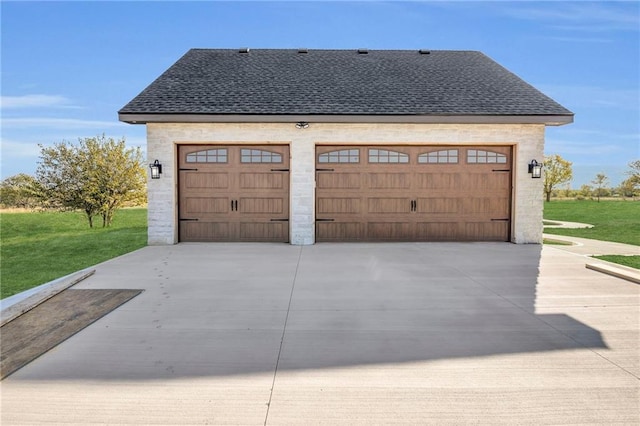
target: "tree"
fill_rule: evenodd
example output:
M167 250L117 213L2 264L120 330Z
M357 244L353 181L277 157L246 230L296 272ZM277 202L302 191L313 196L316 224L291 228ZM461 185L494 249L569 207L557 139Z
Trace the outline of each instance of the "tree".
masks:
M593 192L593 188L589 185L585 184L583 184L579 190L578 193L578 197L581 197L582 199L586 198L590 198Z
M622 182L618 188L618 190L623 197L633 198L634 197L640 195L640 186L632 180L634 179L630 177Z
M103 227L108 227L111 223L115 211L125 203L131 201L140 201L145 198L146 171L142 165L142 155L139 148L126 148L124 138L118 141L102 136L80 139L76 145L64 141L49 147L41 147L41 159L36 174L37 179L43 189L44 196L49 206L62 209L83 210L92 228L94 215L102 215Z
M554 188L562 184L570 182L572 178L572 163L563 159L560 155L555 154L544 159L544 180L543 184L547 202L549 202L551 198L551 194Z
M630 162L628 166L629 166L631 170L626 172L627 175L629 175L629 179L631 184L632 184L636 187L640 187L640 160L637 160Z
M37 181L34 177L23 173L21 173L4 179L0 184L0 203L4 206L8 207L29 208L33 208L37 207L39 203L40 189Z
M606 189L606 185L608 182L608 178L605 174L601 173L600 173L596 175L595 179L590 182L595 185L595 189L594 192L597 198L598 203L600 201L600 197L606 195L605 193Z

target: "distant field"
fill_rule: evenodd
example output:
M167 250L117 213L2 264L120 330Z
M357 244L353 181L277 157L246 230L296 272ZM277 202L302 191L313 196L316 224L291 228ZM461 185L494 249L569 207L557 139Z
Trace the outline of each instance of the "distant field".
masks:
M145 246L147 239L147 210L142 208L118 210L110 228L101 228L98 220L98 227L91 229L81 213L73 212L0 212L2 243L0 250L1 268L1 277L0 296L5 298L25 290Z
M544 221L566 221L587 223L595 226L589 229L567 229L545 228L544 232L548 234L564 235L630 244L640 245L640 201L618 201L602 200L598 202L591 200L553 200L544 204Z

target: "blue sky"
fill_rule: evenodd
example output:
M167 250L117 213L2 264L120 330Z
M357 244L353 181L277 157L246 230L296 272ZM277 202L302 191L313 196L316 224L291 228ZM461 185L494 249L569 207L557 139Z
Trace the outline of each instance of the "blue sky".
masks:
M628 162L640 158L640 2L524 1L422 1L400 2L284 1L107 2L1 1L2 179L21 172L33 174L37 166L40 145L105 134L114 138L125 137L129 145L145 147L145 127L119 123L116 112L191 48L312 48L426 49L480 50L575 113L574 124L547 128L546 154L556 153L573 162L575 188L604 172L615 186L623 179Z

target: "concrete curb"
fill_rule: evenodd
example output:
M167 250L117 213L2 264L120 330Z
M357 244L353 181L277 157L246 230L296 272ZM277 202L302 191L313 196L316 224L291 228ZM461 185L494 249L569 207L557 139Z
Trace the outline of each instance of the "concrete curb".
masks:
M25 299L3 309L0 313L0 326L3 326L26 312L32 309L66 289L82 281L95 273L95 269L87 271L80 271L50 285Z
M560 221L547 219L543 219L544 222L552 223L554 224L544 224L543 227L546 228L555 228L576 229L593 228L595 225L575 222Z
M640 271L636 272L628 268L625 268L621 266L616 266L615 264L605 263L586 263L585 267L592 270L623 279L633 282L640 285Z

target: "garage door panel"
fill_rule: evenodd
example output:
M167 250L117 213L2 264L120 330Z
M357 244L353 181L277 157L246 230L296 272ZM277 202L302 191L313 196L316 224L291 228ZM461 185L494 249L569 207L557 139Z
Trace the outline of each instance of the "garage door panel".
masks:
M361 213L361 199L353 197L329 198L322 197L324 198L318 198L316 207L318 215L331 214L339 215L342 214L357 214Z
M239 185L240 189L279 189L281 190L285 188L285 184L284 175L280 173L266 172L267 173L251 172L247 172L243 173L240 173L240 183Z
M434 166L436 171L430 173L422 172L417 172L415 175L415 184L414 185L415 189L432 190L444 190L448 191L463 187L461 180L460 173L456 172L437 171L439 166Z
M368 222L366 235L368 240L373 241L405 241L413 238L412 227L410 223L404 222Z
M418 222L416 225L416 235L418 239L425 241L456 241L460 239L463 234L461 224L457 222L448 222L445 221L441 222Z
M239 203L239 212L242 214L253 214L276 215L286 215L285 206L285 201L282 197L272 198L264 198L253 197L251 198L240 198Z
M509 223L506 221L493 221L491 222L467 222L465 225L465 235L470 237L466 239L477 241L506 241L509 234Z
M386 214L409 213L411 209L411 200L408 198L400 198L378 197L371 197L367 199L367 213L372 214Z
M181 222L181 237L185 239L185 241L231 241L231 224L227 222L204 222L200 221L196 222L189 221L187 222Z
M469 190L480 191L478 190L489 191L501 191L510 187L510 175L506 173L487 171L485 172L475 172L462 175L461 182L461 187Z
M207 214L228 214L231 208L231 201L229 197L189 197L184 199L184 208L183 210L187 215L192 214L198 214L202 213Z
M228 173L224 172L220 173L210 172L188 172L184 174L183 180L185 189L229 189L229 178Z
M316 232L318 241L363 241L365 236L364 231L364 223L356 221L352 222L323 222L321 221L316 223Z
M471 197L463 200L463 213L467 215L477 215L482 214L490 216L493 218L505 218L508 214L508 198L504 197Z
M361 173L345 173L323 172L317 174L316 183L318 189L343 189L358 190L362 188L361 179Z
M254 220L250 222L240 222L239 227L240 241L281 241L286 238L288 231L288 222L258 222Z
M418 198L416 211L422 214L455 214L462 210L461 206L463 201L461 198L448 198L443 196L443 197Z
M368 188L374 190L409 189L411 186L411 175L408 173L368 173Z

